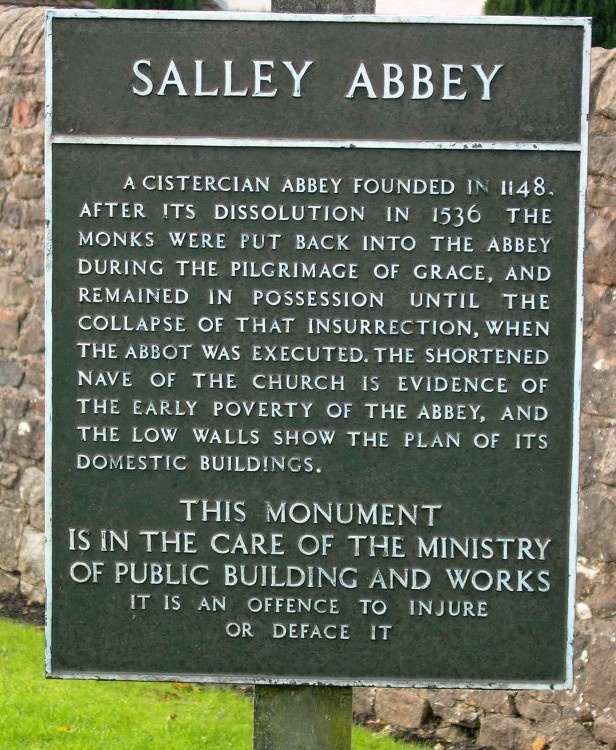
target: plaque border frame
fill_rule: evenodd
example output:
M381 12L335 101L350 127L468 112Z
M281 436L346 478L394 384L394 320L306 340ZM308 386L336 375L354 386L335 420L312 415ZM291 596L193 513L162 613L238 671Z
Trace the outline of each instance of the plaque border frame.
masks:
M588 162L588 130L590 87L591 19L583 17L558 17L454 16L356 15L188 11L144 11L81 9L48 9L45 13L45 165L45 357L46 361L45 388L45 572L46 594L45 659L46 676L61 679L97 679L131 681L219 683L248 683L258 685L298 685L480 689L535 690L572 689L573 675L576 570L583 324L583 260ZM52 485L51 481L53 420L52 405L53 373L51 368L53 307L51 295L52 263L52 149L55 144L155 145L229 147L328 148L458 150L472 147L478 151L567 151L580 153L579 168L577 269L575 311L576 326L573 371L573 421L572 430L568 608L566 630L565 676L562 682L446 679L329 678L309 676L269 677L259 674L204 674L77 671L52 669ZM512 26L581 27L584 33L580 109L580 140L565 142L427 141L328 140L324 139L214 138L164 136L150 137L53 134L53 84L52 53L53 23L54 19L144 19L223 22L228 21L350 23Z

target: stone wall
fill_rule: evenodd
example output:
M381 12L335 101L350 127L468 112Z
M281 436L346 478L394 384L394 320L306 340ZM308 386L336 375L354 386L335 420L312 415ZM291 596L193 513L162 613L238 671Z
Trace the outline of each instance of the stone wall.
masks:
M570 693L481 691L367 689L355 691L355 713L379 725L389 725L402 734L435 737L441 744L470 742L500 750L588 750L608 747L616 750L616 51L594 50L593 75L588 223L586 260L586 337L583 412L581 492L575 688ZM43 599L43 412L44 404L43 271L43 135L44 71L43 10L0 7L0 592L20 592L34 600Z
M43 161L44 53L43 10L2 7L0 11L0 591L20 591L36 600L43 598L44 486L43 475L44 437L44 338L43 331L44 285L43 273L44 199Z

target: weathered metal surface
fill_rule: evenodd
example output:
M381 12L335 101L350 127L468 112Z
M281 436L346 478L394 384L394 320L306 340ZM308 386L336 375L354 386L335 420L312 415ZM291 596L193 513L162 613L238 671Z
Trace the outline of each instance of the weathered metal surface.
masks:
M49 137L51 241L49 489L53 500L49 670L56 675L339 684L562 685L569 681L579 375L581 202L584 168L582 73L569 63L565 77L559 59L582 54L583 25L464 23L455 24L336 20L146 19L53 16L53 109ZM548 65L529 65L528 46L541 47ZM223 71L221 79L191 80L190 71ZM232 80L227 59L252 63ZM360 66L364 48L377 75Z

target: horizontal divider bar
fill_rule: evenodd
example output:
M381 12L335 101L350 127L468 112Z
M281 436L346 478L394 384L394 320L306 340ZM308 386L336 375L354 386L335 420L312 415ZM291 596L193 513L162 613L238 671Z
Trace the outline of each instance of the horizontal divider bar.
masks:
M309 140L229 137L230 138L189 136L113 136L54 134L50 137L52 144L133 146L184 146L280 148L322 148L428 150L523 151L535 151L539 152L560 151L574 152L581 151L581 143L553 142L510 142L476 141L399 141L316 139Z

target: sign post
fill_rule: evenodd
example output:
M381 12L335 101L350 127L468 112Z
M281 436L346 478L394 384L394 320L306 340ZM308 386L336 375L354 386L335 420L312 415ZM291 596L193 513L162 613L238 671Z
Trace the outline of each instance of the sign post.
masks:
M48 674L54 677L243 682L332 688L350 685L545 688L571 685L581 324L581 278L589 43L589 22L577 19L413 19L373 17L51 11L48 16L47 218L48 344ZM266 722L278 710L272 701L257 708L257 734L273 736Z
M256 685L255 689L253 750L319 750L345 750L351 748L352 712L352 689L347 687L274 686Z
M302 750L308 750L307 743L311 742L315 750L326 748L333 750L350 750L352 721L352 689L342 687L303 686L298 688L255 685L254 712L254 750L283 750L296 746ZM282 0L272 0L272 11L286 13L374 13L374 0ZM284 731L278 731L278 743L275 732L284 726Z

